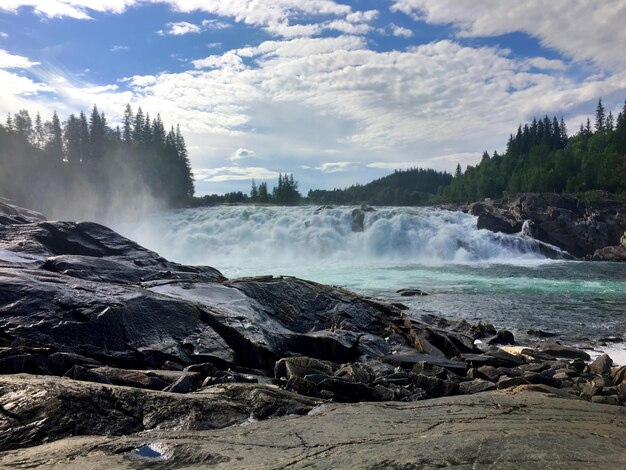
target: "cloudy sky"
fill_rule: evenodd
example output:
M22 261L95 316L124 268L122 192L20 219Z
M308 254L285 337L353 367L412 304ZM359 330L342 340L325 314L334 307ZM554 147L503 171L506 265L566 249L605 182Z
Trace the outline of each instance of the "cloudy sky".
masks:
M155 115L159 111L167 124L179 123L189 146L199 194L248 189L252 177L273 184L278 172L293 172L302 189L341 187L384 175L395 168L426 167L452 171L459 161L463 166L477 162L483 151L503 150L507 137L520 123L545 114L563 116L572 131L592 112L599 97L613 110L620 109L626 97L626 0L526 0L522 2L491 0L0 0L0 114L24 108L49 116L55 108L62 117L97 103L112 122L118 121L126 103Z

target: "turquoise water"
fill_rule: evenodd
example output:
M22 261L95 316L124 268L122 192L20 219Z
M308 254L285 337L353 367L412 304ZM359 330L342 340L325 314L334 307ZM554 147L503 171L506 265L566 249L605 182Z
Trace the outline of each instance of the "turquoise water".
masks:
M429 208L380 208L366 214L363 232L352 232L352 207L341 207L317 212L315 207L284 208L245 206L220 206L164 213L140 223L118 227L121 232L173 261L214 266L230 277L268 274L290 275L348 288L363 294L406 303L413 314L430 313L473 321L487 321L523 334L529 329L540 329L557 333L576 340L585 339L595 340L609 336L626 336L626 264L546 260L540 253L536 242L521 235L496 234L476 228L476 219L470 215ZM411 287L427 292L428 296L412 298L400 297L395 290Z

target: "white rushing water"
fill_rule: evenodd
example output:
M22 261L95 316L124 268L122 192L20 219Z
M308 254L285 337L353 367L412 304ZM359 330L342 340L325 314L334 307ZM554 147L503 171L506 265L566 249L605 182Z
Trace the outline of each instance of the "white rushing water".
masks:
M201 208L167 213L138 224L121 227L123 233L167 257L181 263L210 265L231 274L250 272L269 272L277 267L283 273L285 267L301 264L355 266L385 263L437 265L443 263L525 263L544 260L535 241L520 234L513 235L497 234L476 228L476 217L466 214L430 208L378 208L374 211L365 213L363 232L352 231L353 207L341 207L321 210L311 207L220 206L208 208Z
M229 277L270 274L295 276L323 283L342 286L365 294L407 303L415 313L428 312L470 321L483 320L520 331L531 328L593 338L615 335L626 336L626 270L618 263L562 262L548 260L540 254L537 242L522 234L506 235L477 229L477 219L471 215L431 208L379 208L365 214L363 232L352 231L353 207L339 207L317 211L315 207L272 207L252 206L221 206L165 212L139 222L116 227L121 233L173 261L189 264L214 266ZM426 297L404 298L395 291L406 287L418 288L429 293Z

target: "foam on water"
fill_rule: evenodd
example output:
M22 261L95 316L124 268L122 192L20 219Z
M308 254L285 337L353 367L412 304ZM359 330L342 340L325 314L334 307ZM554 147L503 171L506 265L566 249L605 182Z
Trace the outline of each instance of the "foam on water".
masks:
M313 207L219 206L167 213L139 224L122 227L122 232L173 260L187 264L209 264L227 272L242 273L242 269L252 272L266 272L272 268L282 268L300 263L341 266L384 264L406 264L479 263L530 264L547 261L540 253L537 242L521 234L512 235L498 234L476 228L476 217L462 213L429 208L380 208L373 212L366 212L363 232L352 231L352 207L342 207L318 211Z

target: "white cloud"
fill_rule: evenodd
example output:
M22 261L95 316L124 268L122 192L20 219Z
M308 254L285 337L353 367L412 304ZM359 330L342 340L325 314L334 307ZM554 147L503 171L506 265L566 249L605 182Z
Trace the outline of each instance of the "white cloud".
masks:
M121 13L130 7L149 3L166 4L176 11L185 13L203 12L218 16L231 18L240 23L262 27L272 34L286 37L307 36L318 34L322 29L313 19L330 16L350 22L366 23L376 18L378 12L374 10L366 11L353 11L350 6L331 0L274 0L270 2L260 2L256 0L207 0L203 1L195 0L3 0L0 4L0 10L15 12L21 7L30 7L38 14L48 17L67 17L84 20L91 19L91 12ZM180 34L188 34L200 26L187 24L173 29ZM228 23L207 21L206 28L218 28L227 27ZM298 19L298 24L290 24L290 19ZM348 28L340 23L339 27ZM168 31L160 31L162 35Z
M626 56L623 52L621 45L626 44L626 3L622 0L526 0L522 2L510 2L498 0L475 0L471 2L460 2L456 0L396 0L392 7L393 11L400 11L433 24L452 24L459 29L459 35L465 37L484 37L497 36L512 32L524 32L539 39L545 47L556 49L567 56L580 61L591 61L614 70L621 70L626 64Z
M237 181L242 181L254 179L263 180L269 180L278 178L279 173L262 167L249 167L232 166L228 167L224 167L201 169L193 170L195 181L214 182Z
M117 52L129 50L129 46L115 45L111 48L111 52Z
M158 31L158 34L165 35L165 34L170 35L177 36L189 34L200 33L203 29L199 26L188 22L182 21L183 22L167 23L168 29L166 30L162 30Z
M4 49L0 49L0 69L27 69L40 64L37 62L32 61L25 57L11 54Z
M82 20L92 19L89 12L121 13L129 7L138 3L137 0L3 0L0 4L0 10L15 12L21 7L31 7L35 13L46 17L55 18L67 17Z
M392 35L398 37L408 38L413 37L414 33L410 29L399 26L393 23L389 25L389 27Z
M230 24L214 19L208 19L202 21L202 26L206 29L220 30L230 28L231 26Z
M535 57L527 59L525 62L529 66L537 69L546 70L565 71L568 67L566 63L560 60L556 59L549 59L542 57Z
M96 89L83 85L52 82L60 97L77 108L104 102L118 114L128 101L153 114L159 111L172 122L179 122L193 151L192 162L198 168L232 168L232 155L224 154L224 148L254 149L258 168L275 167L294 169L302 165L327 171L340 169L348 162L363 162L340 174L347 175L366 167L384 169L381 163L391 162L389 168L396 168L397 162L453 170L457 163L475 163L484 149L502 151L509 132L535 115L579 113L583 109L592 110L598 96L616 95L626 88L626 72L589 77L585 80L543 72L546 67L559 68L559 63L538 61L532 67L527 60L517 59L496 48L462 46L452 41L445 40L397 51L379 52L370 50L364 37L345 35L332 38L302 38L264 42L258 45L216 54L194 62L195 70L133 77L124 82L130 90ZM224 176L223 171L209 177L246 179L248 174L239 169Z
M314 168L321 171L325 173L334 173L339 172L346 171L352 167L359 164L358 162L341 161L337 162L327 162L323 163L318 167Z
M7 38L8 36L8 34L4 32L0 32L0 38Z
M255 152L252 150L247 149L240 147L231 155L230 160L234 162L234 161L247 159L255 156Z
M346 15L346 20L353 23L368 23L374 21L379 15L379 10L369 10L367 11L357 11L350 13Z
M333 30L339 31L348 34L354 34L358 35L365 34L371 31L372 27L366 23L356 23L344 20L334 20L324 24L323 28Z

